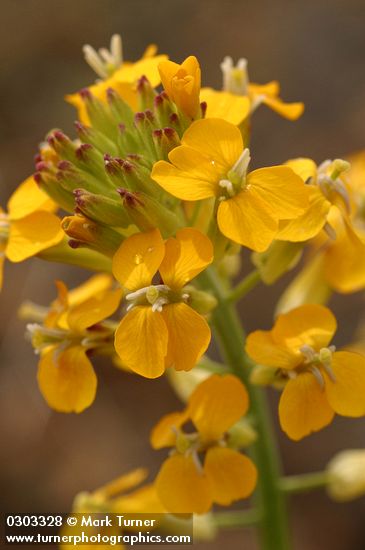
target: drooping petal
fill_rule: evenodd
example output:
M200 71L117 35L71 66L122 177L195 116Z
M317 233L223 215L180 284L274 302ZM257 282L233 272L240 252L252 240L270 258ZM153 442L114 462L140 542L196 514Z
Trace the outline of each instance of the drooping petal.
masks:
M309 196L309 207L303 214L291 220L284 220L279 223L279 231L276 238L282 240L286 240L294 242L302 242L310 239L316 236L321 231L327 220L327 216L331 207L331 203L327 201L318 187L310 185L308 186Z
M223 119L235 125L239 125L244 119L246 119L250 112L250 99L246 96L240 96L223 91L219 91L209 88L203 88L201 91L200 100L207 103L206 118L216 118Z
M102 497L106 499L110 498L120 493L123 493L135 488L148 478L148 470L144 468L137 468L130 471L113 480L95 491L92 495L97 495Z
M275 341L272 336L272 331L265 331L259 330L251 333L247 336L246 343L246 353L257 363L265 366L269 366L275 368L291 369L298 365L302 361L302 357L294 352L289 348Z
M54 347L43 354L39 362L38 379L39 386L43 396L47 402L49 406L57 411L67 413L74 412L79 413L91 405L95 397L97 385L97 379L92 365L87 357L83 348L79 346L68 347L65 351L60 351Z
M212 504L210 488L210 484L204 471L199 469L191 455L186 456L177 454L167 459L163 464L158 474L155 482L158 495L163 505L168 512L175 513L193 513L202 514L208 512Z
M115 338L115 349L123 364L135 372L147 378L155 378L163 374L165 367L165 358L167 353L168 333L165 322L161 313L152 311L152 307L137 306L127 313L122 319L116 331Z
M92 297L71 309L71 310L67 316L68 327L75 332L81 332L111 316L118 308L122 295L122 289L116 289L114 290L108 290L97 293Z
M164 161L159 161L154 164L151 175L151 178L170 194L183 200L189 200L194 201L212 197L218 194L220 174L216 166L212 164L211 160L198 151L186 146L178 146L169 153L169 159L171 163Z
M126 514L160 514L167 513L158 497L155 485L153 484L147 484L149 485L144 485L130 493L114 499L111 504L112 508L110 511L119 514L121 513Z
M242 153L244 148L242 134L236 126L224 120L217 118L196 120L185 132L182 139L182 144L191 148L209 158L211 162L224 172L228 172L234 165Z
M228 238L240 244L258 252L262 252L267 249L273 240L277 231L278 223L267 206L267 203L261 200L261 198L254 194L248 188L239 193L231 199L223 201L219 204L217 218L220 231Z
M7 204L9 219L16 220L23 218L31 214L37 210L43 210L53 212L57 209L57 205L49 198L47 194L42 191L37 184L32 176L31 176L21 183L11 196Z
M151 444L154 449L159 449L165 447L171 447L175 446L178 429L189 419L187 411L183 411L181 412L175 412L165 415L152 430L150 440Z
M271 166L273 167L261 168L250 172L247 178L247 186L252 187L252 191L258 194L262 201L264 201L272 215L276 219L291 219L305 212L309 205L309 192L307 187L302 180L292 169L287 166Z
M166 368L172 367L178 370L183 370L187 371L193 368L207 349L211 338L211 332L208 324L202 316L190 307L184 303L172 303L164 306L161 314L166 324L168 332L168 342L167 353L165 361Z
M249 94L252 96L260 95L271 96L277 96L280 92L280 85L278 81L271 81L265 84L260 84L249 82Z
M337 323L335 317L329 309L323 306L316 304L306 304L294 309L285 314L279 315L271 332L274 341L280 343L293 350L293 353L299 352L300 348L304 345L308 345L312 347L317 351L326 346L330 343L337 327Z
M59 218L55 215L46 211L37 211L23 218L11 222L10 227L6 256L11 262L20 262L35 255L40 252L57 244L63 239L64 233L61 227Z
M249 401L247 390L237 377L233 375L213 375L201 383L194 391L189 399L188 410L189 415L200 434L206 441L214 441L218 439L248 411Z
M279 416L281 428L293 440L297 441L313 432L318 431L328 425L333 420L334 412L329 404L324 390L320 386L313 374L309 373L301 373L294 379L288 381L281 396L279 406Z
M232 449L215 446L209 449L206 455L204 466L204 470L209 480L212 497L213 502L226 506L235 501L246 498L251 495L255 488L257 480L257 469L251 460L244 455Z
M335 381L326 375L326 380L325 389L327 398L331 406L337 414L350 417L359 417L365 415L365 357L357 353L344 351L341 351L333 353L331 369L334 375Z
M185 228L178 231L175 238L169 238L165 244L166 253L160 267L160 273L165 284L174 289L180 289L207 267L213 260L214 253L212 244L209 238L198 230L193 228Z
M113 274L120 284L132 291L136 290L149 285L153 277L160 265L165 252L165 246L159 230L155 229L144 233L138 233L127 238L121 245L114 256L113 261Z
M280 98L268 96L263 96L262 102L267 106L280 115L289 120L296 120L303 114L304 110L304 104L301 102L293 102L289 103L283 102Z

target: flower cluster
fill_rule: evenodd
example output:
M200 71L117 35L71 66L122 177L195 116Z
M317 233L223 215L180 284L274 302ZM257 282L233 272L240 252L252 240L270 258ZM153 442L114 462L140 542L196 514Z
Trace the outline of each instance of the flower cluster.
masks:
M52 130L38 148L35 174L20 185L0 214L0 261L20 262L33 256L46 260L73 264L99 273L71 292L58 280L58 296L47 309L30 303L20 311L28 321L28 334L39 357L38 383L47 404L58 412L81 412L93 403L98 383L91 359L93 355L108 355L120 369L151 379L166 374L178 391L189 379L185 410L162 417L151 433L151 444L154 449L172 448L151 487L150 509L205 514L214 504L229 506L232 502L251 496L257 483L271 482L265 472L266 452L258 385L271 385L282 390L279 406L280 427L295 441L328 425L336 414L351 417L365 416L365 357L352 351L338 351L329 343L336 329L336 318L324 305L332 291L348 293L365 288L365 153L346 159L327 160L318 165L310 158L295 158L278 165L250 169L251 154L248 148L253 114L262 103L289 120L295 120L304 112L302 103L285 103L280 99L278 82L260 85L249 82L246 60L223 59L223 90L200 87L204 76L194 55L177 64L151 46L138 62L123 62L120 37L114 36L109 50L84 47L85 57L101 80L65 98L77 109L76 137L68 137L60 130ZM298 271L278 301L276 322L271 330L252 332L245 342L230 302L240 299L257 283L272 284L302 260ZM240 273L240 248L249 248L254 271L232 288L232 279ZM109 503L110 488L79 500L76 509ZM207 355L213 325L222 348L222 363L215 363ZM112 485L112 494L133 486L141 477L140 471ZM144 499L134 498L132 493L116 506L125 511L131 502L144 511ZM240 450L252 444L257 465ZM271 491L278 490L274 479Z

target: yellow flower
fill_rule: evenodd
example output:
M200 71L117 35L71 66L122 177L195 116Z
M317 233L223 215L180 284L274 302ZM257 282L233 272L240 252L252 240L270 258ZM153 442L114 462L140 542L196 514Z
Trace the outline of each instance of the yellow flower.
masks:
M249 81L247 69L247 59L241 58L235 67L232 58L227 56L221 64L221 68L223 72L223 86L224 90L233 94L243 96L248 96L251 105L250 109L252 113L260 104L264 104L285 118L291 120L295 120L301 116L304 110L304 106L302 102L286 103L279 98L280 86L276 80L263 85L251 83Z
M95 397L97 381L93 367L88 357L88 352L95 351L100 353L113 351L113 328L101 322L106 318L113 314L118 307L121 297L121 290L113 290L113 278L108 275L96 275L79 287L69 292L63 282L57 282L58 297L52 304L43 325L33 324L27 326L32 338L32 344L41 355L38 372L38 381L41 392L50 407L60 412L81 412L92 404Z
M150 45L146 50L142 58L134 63L123 60L121 54L114 54L113 58L114 63L109 64L104 62L96 52L90 46L86 46L85 50L85 57L87 61L98 73L103 78L87 88L97 98L106 102L106 93L109 88L113 88L134 111L138 109L136 86L137 80L143 76L147 77L153 87L160 84L160 79L157 68L160 63L168 58L166 55L155 55L157 49L154 45ZM66 95L66 101L77 108L79 120L85 124L89 124L89 118L83 100L78 93ZM103 65L106 66L103 73Z
M200 113L200 102L199 98L201 81L201 72L198 60L193 55L184 60L181 65L168 60L160 62L158 67L162 84L168 96L176 105L181 112L191 119L199 117Z
M276 369L278 376L287 381L279 402L279 416L281 427L291 439L298 440L327 426L332 420L335 413L349 417L365 416L365 357L356 353L344 351L335 351L335 347L329 345L337 327L336 319L328 308L318 305L303 305L283 315L279 315L271 331L255 331L247 337L246 352L256 363Z
M158 229L134 235L124 241L115 255L113 261L113 273L116 278L129 292L125 298L129 303L126 314L122 319L115 335L115 348L123 364L135 372L149 378L159 377L167 367L173 367L178 370L190 370L196 363L206 350L210 341L210 329L205 319L189 306L189 293L183 287L212 262L213 256L212 246L208 238L195 229L186 228L177 232L176 238L171 238L164 242ZM161 284L153 284L152 280L158 269L162 280Z
M220 118L238 126L243 121L247 118L250 112L250 101L248 97L233 94L229 92L215 90L211 88L202 88L200 95L200 101L206 103L207 107L206 106L205 118Z
M147 476L147 471L143 468L138 468L127 473L110 482L104 486L92 492L84 492L80 493L75 497L72 509L72 514L95 515L95 520L98 516L95 514L107 514L105 513L120 514L164 514L165 510L158 499L154 485L150 484L145 484L139 487L145 480ZM61 534L65 536L81 536L83 531L88 537L99 534L111 537L116 537L123 534L122 529L115 525L111 527L78 526L72 527L66 525L61 531ZM67 544L60 545L65 550L74 548L73 543ZM121 542L112 546L119 549L126 548L124 544ZM95 545L91 544L83 544L85 550L93 549ZM101 544L98 548L105 549L110 548L110 544Z
M33 256L46 249L59 243L62 239L64 234L61 228L59 218L53 213L56 209L56 205L44 192L40 190L33 178L29 177L20 185L10 198L7 205L8 214L0 209L0 290L2 285L2 278L3 266L5 258L13 262L20 262Z
M295 174L292 169L286 166L276 166L255 170L247 175L247 169L250 159L249 149L243 149L243 141L241 133L237 127L223 120L217 119L206 119L193 122L182 138L182 145L175 148L169 154L169 162L159 161L154 165L151 176L157 182L167 191L180 199L194 201L216 196L217 202L217 218L219 229L227 238L257 251L265 251L276 236L280 219L292 219L304 212L308 203L308 191L300 177Z
M257 476L256 468L249 458L234 449L227 447L225 436L229 429L247 412L249 404L247 391L241 382L233 375L213 375L199 385L192 394L184 411L169 414L162 418L152 431L151 442L153 448L174 447L174 451L162 466L156 479L156 487L159 498L168 511L174 513L206 513L214 503L228 506L234 501L248 497L255 488ZM193 433L182 432L183 425L190 421L193 423L197 431Z

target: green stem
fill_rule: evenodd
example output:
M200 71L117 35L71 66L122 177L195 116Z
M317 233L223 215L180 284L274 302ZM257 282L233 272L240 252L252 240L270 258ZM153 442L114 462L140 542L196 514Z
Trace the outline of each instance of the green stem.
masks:
M218 305L211 319L221 347L223 357L231 369L244 383L249 391L250 399L250 410L256 422L255 426L259 436L253 447L253 457L259 472L258 484L256 494L257 507L262 518L260 525L261 550L288 550L289 546L288 522L284 496L279 486L280 472L280 465L266 401L262 389L251 385L249 381L250 363L244 351L244 344L245 336L236 310L228 299L215 270L210 267L201 276L201 284L213 291L218 301Z
M226 299L232 302L235 302L239 300L243 297L255 287L261 280L260 274L258 270L253 270L234 288L227 295Z
M329 475L327 471L321 471L323 472L318 472L300 475L289 476L285 477L280 480L280 487L283 492L288 493L299 493L306 492L324 487L328 484L329 480Z
M213 519L216 526L221 529L229 529L239 527L248 527L257 525L261 519L259 512L255 509L250 509L248 510L235 510L227 512L220 512L214 513Z

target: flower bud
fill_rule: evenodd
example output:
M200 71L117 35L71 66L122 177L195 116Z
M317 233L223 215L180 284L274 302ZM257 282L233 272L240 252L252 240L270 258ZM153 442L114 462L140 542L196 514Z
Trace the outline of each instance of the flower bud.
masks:
M122 199L126 213L133 222L142 231L147 231L158 227L165 238L175 233L180 226L179 220L175 214L153 198L142 192L132 192L119 187L118 191Z
M365 449L344 450L336 455L328 464L326 470L329 476L327 488L329 495L333 500L340 501L349 501L365 495Z
M77 213L81 213L91 219L102 224L114 227L120 227L127 228L132 222L126 211L122 206L119 200L115 200L105 196L91 193L83 189L76 189L74 192L75 200L77 207Z
M227 438L227 445L231 448L238 449L242 449L248 447L256 441L258 436L257 433L247 419L243 418L238 422L228 431Z
M274 283L284 274L295 267L300 259L303 246L303 244L283 241L274 241L266 252L260 253L254 252L251 257L253 263L257 268L264 283L270 285Z
M196 311L201 314L206 314L212 311L217 305L217 299L211 294L205 291L199 290L189 284L188 286L184 287L184 292L186 292L189 296L187 300L190 307L191 307Z
M119 247L123 239L122 235L118 233L110 228L101 225L81 215L65 217L62 221L62 227L65 232L71 239L68 244L73 248L76 248L85 246L92 249L100 252L108 256L112 256Z
M114 123L122 123L128 126L132 126L134 118L134 114L132 110L129 106L118 93L117 91L112 88L108 88L107 93L107 99L110 110Z
M143 75L137 82L137 94L139 106L139 111L144 111L147 109L153 110L154 101L156 96L156 91L155 91L147 77Z
M160 159L167 160L169 152L180 144L180 140L178 134L173 128L167 127L163 129L158 129L153 131L152 136L156 150Z

